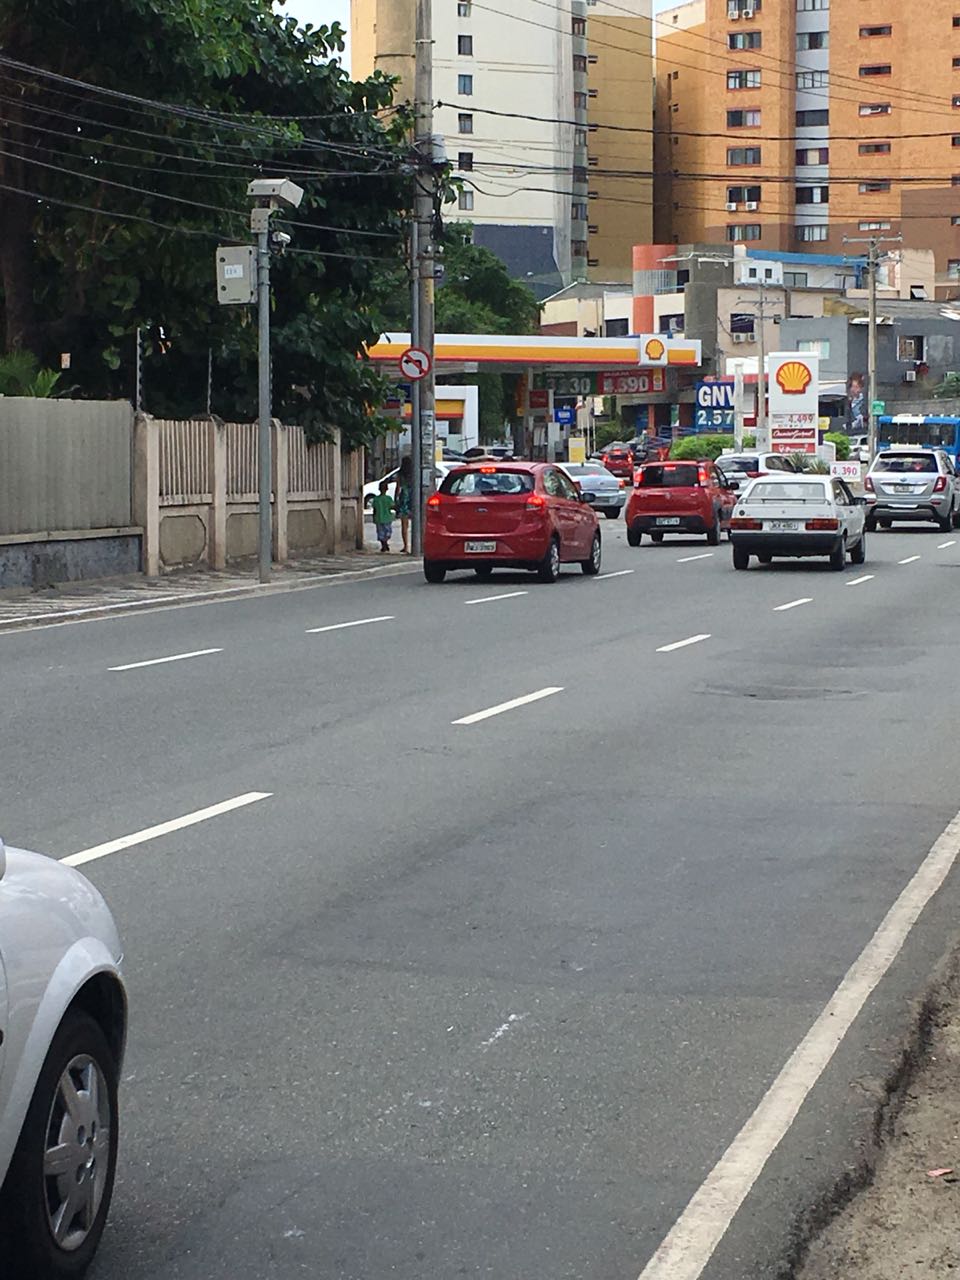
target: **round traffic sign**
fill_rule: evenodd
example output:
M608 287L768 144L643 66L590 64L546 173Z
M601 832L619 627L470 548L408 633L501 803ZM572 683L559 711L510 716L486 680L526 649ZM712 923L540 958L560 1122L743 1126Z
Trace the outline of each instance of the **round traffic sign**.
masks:
M422 379L429 373L431 366L431 361L428 353L419 347L411 346L402 355L400 359L400 370L404 377L412 382Z

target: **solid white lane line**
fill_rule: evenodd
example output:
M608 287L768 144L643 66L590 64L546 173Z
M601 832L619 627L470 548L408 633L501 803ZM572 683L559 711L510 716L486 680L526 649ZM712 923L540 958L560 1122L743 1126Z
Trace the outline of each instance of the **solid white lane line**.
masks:
M920 560L921 556L918 554L899 560L897 564L904 565Z
M708 552L679 558L677 562L680 563L686 563L712 557L715 554L712 552Z
M950 547L956 545L957 539L952 539L942 543L938 545L937 549L945 549Z
M866 574L847 581L846 585L858 585L873 579L876 576L872 574Z
M526 1014L521 1014L511 1013L505 1022L498 1027L489 1038L481 1042L480 1048L485 1050L490 1047L503 1037L514 1025L522 1021L526 1016Z
M547 687L538 691L511 700L481 711L463 717L452 722L455 725L471 725L511 710L537 701L563 691L563 687Z
M495 601L514 598L527 595L528 590L522 590L518 591L505 593L494 596L487 597L470 600L464 602L465 605L477 605Z
M307 629L306 634L317 634L352 628L360 626L394 620L394 615L385 615L376 617L368 618L342 623Z
M203 650L186 652L169 656L136 662L111 667L107 670L114 672L121 672L146 667L174 662L223 652L223 648L212 648Z
M78 852L59 860L66 865L79 866L122 850L154 839L270 797L272 793L248 792L230 799L137 832Z
M787 611L792 609L812 602L812 598L805 597L796 599L778 606L774 607L773 611Z
M674 651L706 640L711 638L710 633L695 635L686 639L659 647L656 651L665 653Z
M939 837L872 937L839 984L831 998L750 1117L704 1181L641 1274L640 1280L698 1280L731 1222L769 1159L791 1126L804 1100L819 1080L856 1017L901 950L921 912L937 892L960 854L960 813Z
M636 572L633 568L624 570L606 573L603 573L597 576L597 581L630 575Z

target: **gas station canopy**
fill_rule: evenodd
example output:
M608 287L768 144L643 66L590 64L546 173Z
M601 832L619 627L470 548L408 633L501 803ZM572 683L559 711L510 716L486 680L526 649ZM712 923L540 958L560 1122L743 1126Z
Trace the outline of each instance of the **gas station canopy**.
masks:
M437 334L435 339L434 362L437 372L446 374L477 372L480 367L494 368L499 372L603 370L635 371L643 369L674 367L696 368L701 362L701 342L655 334L618 338L582 338L547 335L495 335ZM389 332L367 350L372 362L394 369L399 367L400 356L411 346L410 334Z

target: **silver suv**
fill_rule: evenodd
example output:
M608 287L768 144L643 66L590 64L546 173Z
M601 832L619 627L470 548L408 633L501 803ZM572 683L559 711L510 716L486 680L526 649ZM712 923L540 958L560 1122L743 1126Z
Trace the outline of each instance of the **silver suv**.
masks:
M934 521L943 532L960 526L960 483L951 458L943 450L909 447L883 449L875 458L864 481L867 500L867 529L889 528L894 521Z

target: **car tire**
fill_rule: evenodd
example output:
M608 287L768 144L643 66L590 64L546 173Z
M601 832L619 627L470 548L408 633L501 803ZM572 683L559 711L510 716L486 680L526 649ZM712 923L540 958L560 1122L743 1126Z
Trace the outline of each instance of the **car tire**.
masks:
M839 544L830 554L829 560L830 568L835 571L842 571L846 564L846 543L842 538Z
M773 556L769 553L758 554L757 558L760 564L765 565L769 565L772 561Z
M116 1163L118 1137L117 1066L101 1026L81 1010L69 1010L61 1022L43 1064L6 1177L0 1209L0 1253L5 1259L4 1273L13 1276L42 1277L46 1280L67 1280L84 1275L101 1238L111 1199ZM76 1224L82 1205L79 1201L64 1230L76 1229L67 1249L55 1234L52 1219L56 1207L69 1202L61 1198L68 1188L75 1192L82 1176L85 1180L85 1199L93 1213L88 1228ZM74 1089L85 1079L97 1081L99 1104L89 1105L90 1120L78 1130L68 1118L59 1093L68 1079ZM45 1176L45 1153L53 1146L63 1144L81 1163L71 1163L61 1175ZM85 1112L89 1103L80 1093Z
M433 584L443 583L446 575L446 569L440 564L434 561L424 560L423 566L424 576L427 582Z
M733 566L735 570L746 570L749 566L750 555L746 549L734 545L732 554L733 556Z
M945 517L938 519L938 527L941 532L950 532L954 526L953 519L953 513L951 509Z
M558 540L554 536L550 542L546 553L537 570L538 580L543 583L555 583L559 577L560 569L560 549Z
M489 579L492 575L493 567L489 565L481 565L479 566L475 566L474 571L477 578L484 580Z
M594 535L591 550L591 556L586 560L580 563L583 573L589 576L594 576L600 573L602 561L602 542L599 530L597 530Z
M618 519L620 514L618 510L605 509L604 514L607 519L614 520Z
M877 520L875 515L868 515L865 520L865 531L872 532L876 531L877 525Z
M954 529L960 529L960 507L953 511L952 524Z
M652 543L657 544L662 544L664 540L664 533L661 531L653 531L649 536Z
M890 530L892 526L892 519L880 519L878 522L880 527L885 530Z
M865 564L866 556L866 550L865 531L859 540L849 551L851 564L860 565Z
M721 525L719 512L715 512L713 528L707 532L707 543L711 546L716 546L720 544L721 536Z
M628 545L632 547L637 547L641 545L642 537L642 531L635 526L627 526L627 537Z

